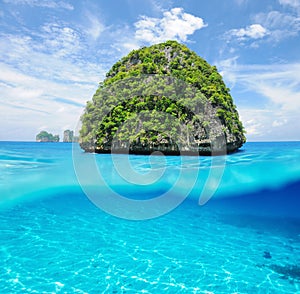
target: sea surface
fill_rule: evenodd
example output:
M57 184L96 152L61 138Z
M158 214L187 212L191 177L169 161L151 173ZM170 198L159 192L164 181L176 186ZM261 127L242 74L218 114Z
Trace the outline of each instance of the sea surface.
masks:
M106 155L84 153L75 145L68 143L0 142L0 293L262 293L300 293L300 142L290 142L246 143L240 151L230 155L217 157Z

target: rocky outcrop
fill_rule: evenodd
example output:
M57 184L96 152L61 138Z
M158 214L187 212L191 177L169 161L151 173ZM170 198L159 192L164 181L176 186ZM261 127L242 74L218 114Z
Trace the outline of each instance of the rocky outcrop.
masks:
M65 130L63 134L63 142L69 142L67 143L73 142L74 134L74 132L70 130Z

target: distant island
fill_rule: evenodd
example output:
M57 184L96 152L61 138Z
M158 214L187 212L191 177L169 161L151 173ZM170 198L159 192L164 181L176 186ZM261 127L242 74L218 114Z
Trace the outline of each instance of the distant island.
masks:
M40 133L36 135L36 141L39 142L59 142L60 140L60 139L59 135L54 135L45 131L41 131ZM76 136L74 136L74 131L69 130L65 130L63 134L63 142L68 143L74 142L78 142L78 137Z
M74 132L70 130L65 130L63 134L63 142L69 142L67 143L73 142L74 136Z
M220 150L227 152L233 152L240 148L246 141L245 132L237 110L230 93L216 67L211 65L185 46L175 41L167 41L167 42L134 50L115 64L112 67L106 75L106 79L102 82L93 97L87 104L82 119L82 127L80 131L80 145L86 152L107 153L114 152L140 154L150 154L156 150L168 155L179 155L182 150L189 152L206 155L212 155L213 145L222 140Z
M59 135L54 135L50 133L49 133L46 131L41 131L40 133L36 135L36 141L39 142L59 142L60 138Z

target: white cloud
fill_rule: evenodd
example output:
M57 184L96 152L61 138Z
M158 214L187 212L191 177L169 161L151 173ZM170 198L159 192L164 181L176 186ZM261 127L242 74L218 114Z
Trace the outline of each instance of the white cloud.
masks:
M256 23L245 28L231 30L226 34L225 38L229 41L235 38L240 42L249 41L254 41L251 46L257 47L258 45L257 41L262 40L269 42L279 42L286 38L295 37L299 35L300 31L300 19L299 15L300 11L300 0L279 0L280 4L294 8L287 12L274 10L267 12L262 12L254 15L251 18L254 23Z
M187 41L187 36L192 35L195 31L208 26L204 23L203 19L190 14L184 12L182 8L174 8L169 11L165 11L162 18L155 18L144 16L137 22L135 24L136 29L135 38L141 42L152 43L157 43L162 42L168 40L176 40L184 42Z
M47 23L42 28L42 33L40 36L42 42L40 49L43 51L51 52L56 55L62 57L68 55L73 55L81 50L82 50L81 38L79 32L67 26L56 23ZM39 46L36 43L35 46Z
M273 40L277 42L289 37L297 36L300 31L300 18L292 14L288 13L284 13L277 11L271 11L267 13L259 13L253 17L254 21L258 22L267 28L269 32L269 36L268 40L273 42Z
M299 140L300 136L300 131L296 131L297 117L290 115L286 116L284 113L279 110L271 109L264 109L246 108L240 107L239 109L240 117L246 130L246 136L248 141L252 141L271 140L275 141L280 140Z
M164 1L163 2L156 0L151 0L149 1L151 5L153 10L158 13L164 12L162 11L164 10L162 5L163 5L167 4L165 3L170 1Z
M88 25L85 29L86 33L90 36L91 36L93 40L97 40L105 30L105 26L104 25L99 18L94 15L88 12L86 16L88 21Z
M259 138L264 136L266 131L264 128L266 122L264 121L266 117L267 111L259 111L251 109L245 109L241 108L239 112L240 114L240 118L247 133L247 138L255 137Z
M73 10L74 8L72 5L67 2L63 1L44 0L4 0L5 4L6 3L17 5L28 5L32 7L36 6L37 7L43 7L50 8L54 9L61 8L69 10Z
M217 63L217 68L221 69L220 74L225 77L226 77L226 84L230 87L228 88L233 88L236 82L237 77L235 72L231 70L234 68L236 68L237 64L238 56L234 56L234 57L223 60Z
M294 8L299 9L300 7L300 0L279 0L279 2L281 5L285 5L290 6Z
M275 140L279 139L294 140L300 140L300 129L297 128L299 119L300 107L300 63L288 64L262 65L239 65L235 59L219 63L225 82L227 79L235 81L235 89L243 89L243 92L234 93L238 96L249 95L248 93L253 93L253 96L260 97L267 100L259 106L253 105L251 109L247 106L240 105L239 110L243 123L247 132L247 137L251 140L258 140L261 138Z
M103 57L102 62L106 61L107 63L109 60L109 67L115 62L125 55L126 55L131 51L139 48L142 46L141 41L135 38L135 32L132 27L126 24L121 25L123 26L117 26L108 28L104 31L105 35L102 39L102 41L104 37L105 42L102 43L102 47L99 51Z
M267 13L261 13L256 15L254 19L261 23L262 23L267 27L270 29L275 29L282 28L291 29L289 28L295 29L299 29L300 21L298 18L290 14L287 14L276 11L271 11Z
M1 55L0 60L7 64L13 64L21 72L30 73L31 76L52 80L74 82L83 82L89 80L90 83L97 83L101 76L101 72L98 65L91 63L84 58L84 53L86 49L83 42L79 42L73 35L73 31L68 28L54 28L50 27L49 31L54 31L54 35L62 33L67 39L60 41L60 36L57 36L57 40L48 32L39 35L39 39L34 39L29 36L21 36L6 34L2 34L0 39ZM75 40L73 44L72 40Z
M261 25L259 24L253 24L245 28L238 29L234 29L228 32L231 37L236 37L239 41L243 41L251 39L261 39L268 35L268 30Z
M273 121L272 126L275 127L279 127L284 125L289 121L286 119L277 119Z
M295 140L300 140L300 131L297 126L298 126L299 115L295 113L285 113L279 110L271 109L270 110L266 109L261 110L253 108L247 108L240 107L239 110L240 116L244 126L247 132L246 135L248 141L272 141Z
M283 111L300 112L300 64L296 64L268 65L270 66L264 65L253 67L249 67L249 69L253 68L253 71L240 71L238 78L246 87L262 95L267 98L275 105Z
M201 18L192 15L184 12L182 8L174 8L169 11L162 10L161 6L157 5L157 2L151 0L152 5L158 13L163 14L162 18L157 18L145 16L141 16L139 20L134 23L134 31L131 26L124 24L120 27L114 26L116 27L105 28L105 37L110 44L111 52L107 52L106 54L112 54L113 51L115 55L114 61L127 54L132 50L137 49L145 45L163 42L167 40L177 40L181 42L187 41L189 35L191 35L197 30L207 26Z

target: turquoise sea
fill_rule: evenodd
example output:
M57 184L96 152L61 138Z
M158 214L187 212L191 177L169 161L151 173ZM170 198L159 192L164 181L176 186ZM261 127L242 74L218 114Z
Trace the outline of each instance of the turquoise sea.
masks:
M214 157L147 156L105 155L85 154L72 144L62 143L0 142L0 293L261 293L300 293L300 142L246 143L240 151L231 155Z

